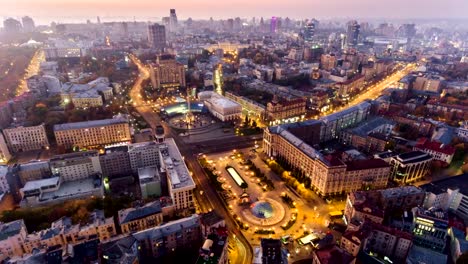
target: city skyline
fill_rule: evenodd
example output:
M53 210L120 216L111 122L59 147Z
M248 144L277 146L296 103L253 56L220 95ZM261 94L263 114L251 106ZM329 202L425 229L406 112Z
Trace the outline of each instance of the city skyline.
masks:
M317 0L298 0L293 3L282 1L268 1L264 0L254 2L243 0L229 0L229 8L225 8L227 3L209 0L200 0L195 6L182 0L176 0L169 3L157 3L145 0L111 2L106 0L96 2L88 0L80 1L73 0L64 2L55 0L40 0L36 1L24 0L13 1L0 0L0 10L4 10L0 14L3 18L10 17L19 17L27 15L34 17L42 24L49 23L53 21L62 22L81 22L86 19L92 19L99 15L104 21L113 19L127 20L135 18L139 20L155 20L167 16L170 8L175 8L180 18L185 19L189 18L198 19L205 18L224 19L234 17L248 18L253 17L287 17L300 19L316 17L320 19L343 18L357 17L363 19L419 19L468 18L464 10L468 10L468 2L462 0L434 1L428 1L418 0L409 2L401 0L379 2L367 0L360 0L343 2L338 0L332 0L325 2ZM387 8L398 8L398 12L389 12ZM132 9L132 13L127 12Z

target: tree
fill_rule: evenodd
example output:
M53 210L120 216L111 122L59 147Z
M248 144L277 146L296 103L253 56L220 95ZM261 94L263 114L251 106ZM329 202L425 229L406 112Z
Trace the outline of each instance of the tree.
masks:
M257 128L257 124L255 120L253 120L252 123L252 125L250 125L254 128Z

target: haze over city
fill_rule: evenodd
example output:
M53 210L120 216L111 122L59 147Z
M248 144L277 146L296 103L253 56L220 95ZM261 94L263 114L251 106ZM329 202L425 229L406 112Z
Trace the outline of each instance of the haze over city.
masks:
M433 18L456 19L467 19L468 2L463 0L449 0L445 1L431 0L395 0L391 1L359 0L352 1L332 0L325 1L321 0L296 0L290 1L268 0L251 1L247 0L229 0L225 1L205 0L189 1L183 0L163 1L141 0L122 0L118 1L104 0L97 1L89 0L70 0L66 1L54 0L0 0L0 17L29 15L35 17L42 23L48 23L52 21L69 22L93 18L99 15L107 20L115 19L130 20L134 18L138 20L161 18L169 8L177 8L180 18L207 19L211 17L216 19L237 16L245 18L254 17L266 17L277 16L295 18L352 18L393 19L429 19Z

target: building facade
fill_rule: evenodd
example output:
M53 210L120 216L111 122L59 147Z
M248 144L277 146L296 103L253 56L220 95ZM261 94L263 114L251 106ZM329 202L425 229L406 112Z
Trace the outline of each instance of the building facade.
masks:
M54 125L54 132L57 143L59 146L63 146L67 148L74 147L84 148L85 147L96 147L108 144L123 142L130 142L131 140L130 128L127 119L123 117L116 117L118 118L100 120Z
M428 154L421 151L413 151L407 153L401 154L390 159L390 163L392 167L391 174L391 178L397 182L406 183L414 182L428 175L429 171L433 158Z
M3 134L5 138L7 145L12 153L20 152L32 150L37 150L49 147L49 143L45 129L44 124L36 126L8 128L3 130Z
M163 220L163 215L161 206L158 200L157 202L148 203L141 207L123 209L118 212L118 219L121 230L123 234L133 233L147 229L157 226L161 224Z

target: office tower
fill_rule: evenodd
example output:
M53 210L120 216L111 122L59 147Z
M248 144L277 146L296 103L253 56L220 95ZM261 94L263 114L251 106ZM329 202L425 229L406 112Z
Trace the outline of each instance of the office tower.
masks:
M270 23L270 33L275 34L277 31L277 22L278 22L276 17L272 17Z
M7 18L9 19L4 20L3 25L4 23L4 31L7 33L18 33L20 32L22 27L20 22L19 21L12 18Z
M33 32L35 28L35 24L32 18L28 16L26 16L22 18L22 20L23 28L25 32Z
M148 39L151 47L155 49L162 50L166 47L166 37L165 26L156 23L154 24L150 24L148 27Z
M169 28L170 32L172 32L176 31L178 26L178 22L177 18L176 11L175 9L170 9L170 13Z
M305 24L304 29L303 35L304 37L304 41L310 44L312 41L315 34L315 24L312 20L310 21L309 21Z
M232 19L228 19L227 22L227 31L232 32L234 29L234 20Z
M353 21L348 22L347 27L346 41L347 47L356 47L358 43L359 39L360 30L360 26L357 21L353 20Z

